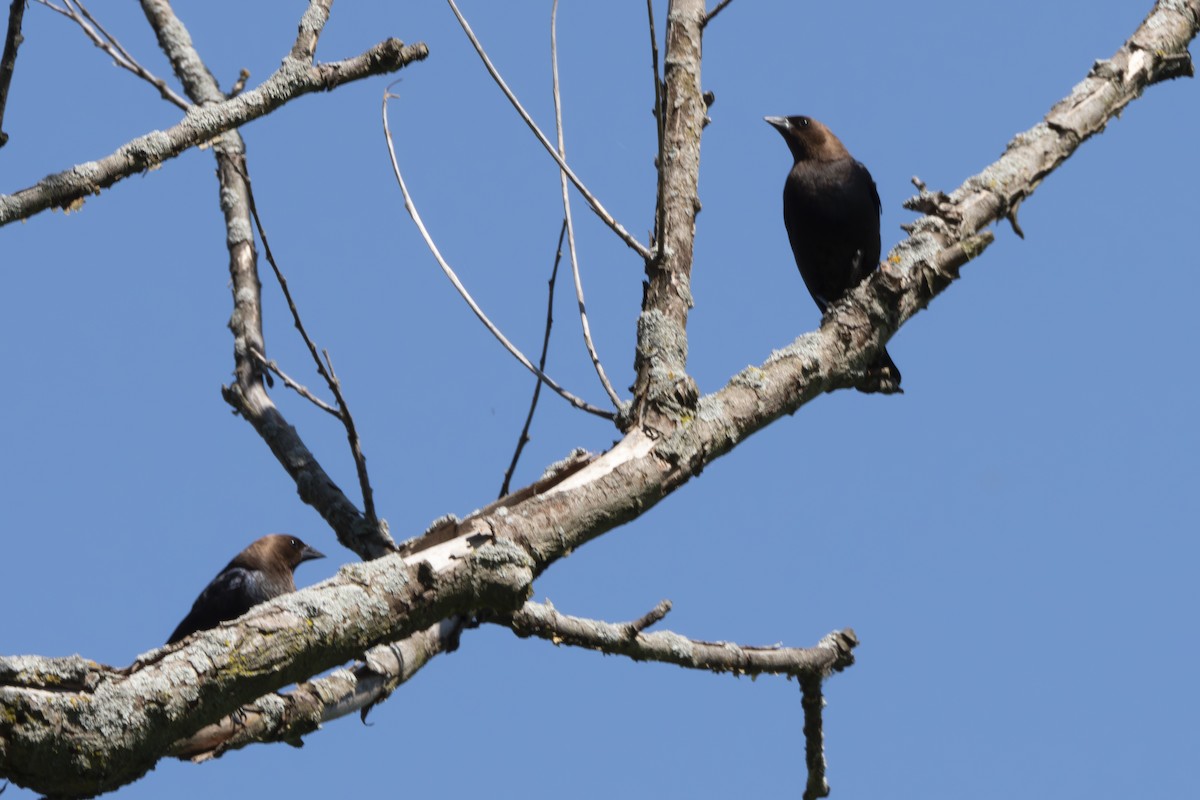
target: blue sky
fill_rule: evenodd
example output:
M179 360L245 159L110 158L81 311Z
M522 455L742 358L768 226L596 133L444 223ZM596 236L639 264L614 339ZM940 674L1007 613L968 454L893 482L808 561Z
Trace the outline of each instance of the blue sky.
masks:
M852 625L862 639L856 666L827 683L826 748L834 797L1065 797L1186 797L1197 794L1197 480L1195 255L1200 107L1194 80L1155 86L1047 180L1021 210L1024 242L1003 225L985 256L888 344L904 375L905 396L826 395L753 437L644 516L556 564L535 586L563 612L612 620L633 619L668 597L676 608L660 626L696 638L809 646L829 631ZM257 438L219 397L232 369L227 262L211 153L194 150L148 174L124 181L72 214L47 213L4 229L0 331L6 389L0 396L1 652L83 656L120 666L164 640L206 582L243 545L269 531L291 531L332 556L298 570L305 586L350 560ZM884 250L901 239L911 175L947 192L984 167L1133 32L1152 3L1085 0L841 4L737 1L707 31L703 84L717 96L703 142L689 369L706 393L819 322L794 266L781 220L780 191L791 158L762 115L804 113L822 119L872 171L882 196ZM167 760L123 796L237 797L266 787L298 798L380 788L417 796L630 797L800 794L804 776L799 689L782 679L739 680L556 647L492 628L471 633L371 715L372 728L346 718L309 737L303 749L255 746L199 767ZM421 244L391 177L378 119L383 77L301 99L244 129L259 209L311 334L331 352L362 434L380 510L400 540L447 512L463 515L495 498L527 407L533 381L475 321ZM540 346L547 280L561 216L556 169L495 89L444 4L337 3L317 54L324 61L355 55L386 36L429 43L431 58L404 71L391 117L401 164L426 223L476 299L527 353ZM643 241L652 223L654 132L644 5L562 2L558 36L568 158L588 187ZM0 155L5 193L176 122L179 112L111 62L62 18L31 6L4 127L12 138ZM635 255L576 203L579 247L595 342L615 385L627 395L643 268ZM245 68L262 81L290 48L300 5L177 3L177 10L224 88ZM462 8L513 88L547 131L552 127L547 4L465 2ZM577 445L599 452L617 437L613 427L545 394L515 482L521 486ZM549 373L596 404L604 400L581 345L573 299L560 279ZM273 396L337 481L353 494L354 470L337 422L277 387ZM317 386L276 288L264 275L267 349L285 370ZM92 9L153 72L170 72L136 6Z

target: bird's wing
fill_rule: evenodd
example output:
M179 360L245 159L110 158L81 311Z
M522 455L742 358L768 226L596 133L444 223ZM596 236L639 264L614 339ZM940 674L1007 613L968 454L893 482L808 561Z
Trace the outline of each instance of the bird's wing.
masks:
M179 625L168 641L172 644L196 631L214 627L222 622L239 617L255 605L269 598L264 587L264 577L260 571L236 566L229 566L214 578L198 597L189 613Z

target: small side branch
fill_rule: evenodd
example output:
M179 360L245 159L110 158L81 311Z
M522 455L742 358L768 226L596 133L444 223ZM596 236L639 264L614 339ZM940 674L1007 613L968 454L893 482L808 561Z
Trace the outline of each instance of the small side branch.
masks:
M155 87L163 98L184 111L191 105L173 90L165 81L152 73L140 64L102 24L97 20L80 0L64 0L64 7L57 6L47 0L37 0L44 6L72 20L91 41L110 56L118 67L125 69Z
M6 107L9 89L14 72L19 47L23 40L22 29L26 0L12 0L10 6L3 53L0 57L0 148L8 141L8 134L3 131L3 120Z
M293 59L312 63L320 35L329 18L331 12L332 0L311 0L298 26L298 34L290 54Z
M645 259L650 259L652 254L648 248L634 237L621 225L611 215L573 172L517 99L514 94L500 75L468 23L458 8L454 0L447 0L458 21L493 79L543 146L584 197L597 215L609 227L632 249Z
M551 273L548 284L547 314L543 344L539 360L539 369L544 372L553 321L553 305L558 267L561 261L563 241L567 230L567 223L565 217L560 231ZM524 447L529 442L529 432L539 398L542 385L542 380L536 380L530 407L519 438L513 457L505 474L498 498L504 498L509 492L512 477Z
M406 209L412 218L428 247L446 276L477 317L500 343L524 366L552 389L575 407L606 419L615 420L615 414L587 403L564 388L531 363L527 357L496 327L478 305L441 254L425 226L403 179L398 163L390 130L387 111L388 101L398 96L390 93L385 91L382 107L382 117L384 133L394 175L404 198Z
M251 355L257 360L261 367L278 376L283 382L285 386L291 389L317 407L340 420L342 415L339 410L319 398L303 385L299 383L281 370L275 361L267 359L260 351L251 349Z
M713 9L712 11L707 13L702 23L702 27L708 24L733 1L731 0L721 0Z
M675 664L686 668L741 675L774 674L797 678L801 686L807 771L808 777L803 800L815 800L829 795L823 745L822 710L824 702L821 686L827 677L852 665L858 640L852 628L829 633L814 648L748 647L725 642L708 642L688 639L672 632L643 633L645 629L661 620L671 609L671 602L664 600L639 620L625 623L611 623L562 615L549 603L526 602L519 611L492 621L510 628L519 636L548 639L557 645L566 644L628 657L636 661L655 661Z
M636 622L612 623L563 615L548 603L527 602L518 612L493 621L509 628L523 638L534 637L643 661L670 663L687 668L739 675L777 674L800 678L815 677L818 681L853 664L853 650L859 642L851 629L830 633L812 648L753 647L724 642L711 642L689 639L672 632L643 633L644 628L662 619L670 609L670 603L665 601L644 617Z
M242 176L245 182L249 209L262 242L265 256L272 269L290 310L295 328L300 334L316 366L318 374L322 377L333 394L338 408L337 415L343 424L355 464L364 506L364 514L369 525L375 525L378 519L373 499L373 492L355 423L327 350L323 351L324 363L317 347L307 332L289 288L287 280L272 253L257 207L251 181L247 172L243 168Z
M826 763L824 753L823 726L822 718L824 703L821 679L816 677L802 677L800 681L804 722L803 731L805 742L805 757L808 778L802 800L816 800L830 795L830 788L826 778Z

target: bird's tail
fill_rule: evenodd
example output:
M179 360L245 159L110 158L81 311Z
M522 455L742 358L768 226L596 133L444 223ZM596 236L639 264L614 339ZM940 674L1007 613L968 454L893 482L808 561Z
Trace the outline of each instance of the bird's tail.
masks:
M859 391L866 393L879 393L888 394L903 393L901 386L901 373L885 349L880 351L876 359L868 369L866 377L857 387Z

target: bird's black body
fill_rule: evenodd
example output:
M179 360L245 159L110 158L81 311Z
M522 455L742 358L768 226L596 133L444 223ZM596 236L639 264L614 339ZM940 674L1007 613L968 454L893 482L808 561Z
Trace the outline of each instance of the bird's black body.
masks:
M172 644L197 631L212 628L225 621L237 618L258 604L295 590L293 574L295 568L304 561L324 557L321 553L294 537L281 534L271 534L256 541L236 556L202 591L188 614L179 624L166 643Z
M795 260L806 286L822 314L878 267L880 253L880 200L876 186L867 168L852 157L841 142L821 123L808 117L766 117L783 136L794 158L794 164L785 182L783 196L784 221ZM899 390L900 373L884 349L870 369L876 378L861 388Z

